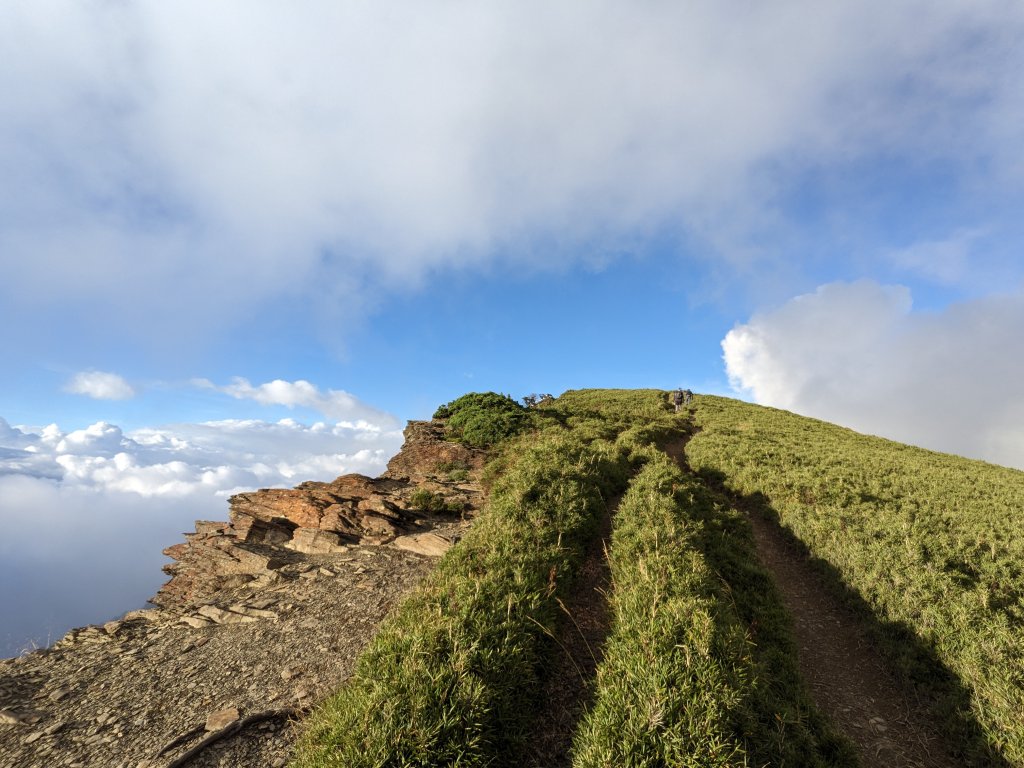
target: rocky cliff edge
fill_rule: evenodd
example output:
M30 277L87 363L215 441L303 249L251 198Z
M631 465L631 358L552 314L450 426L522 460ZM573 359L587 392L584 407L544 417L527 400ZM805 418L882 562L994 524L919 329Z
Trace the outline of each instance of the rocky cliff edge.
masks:
M293 489L265 489L232 497L227 522L199 521L185 540L164 550L175 561L164 567L170 578L151 601L158 607L129 613L107 624L74 629L52 647L0 662L0 766L109 766L121 768L234 765L284 766L300 715L351 675L354 660L393 605L429 572L437 558L462 536L481 505L480 472L486 456L482 451L445 441L442 422L409 422L404 446L379 478L348 474L329 482L305 482Z

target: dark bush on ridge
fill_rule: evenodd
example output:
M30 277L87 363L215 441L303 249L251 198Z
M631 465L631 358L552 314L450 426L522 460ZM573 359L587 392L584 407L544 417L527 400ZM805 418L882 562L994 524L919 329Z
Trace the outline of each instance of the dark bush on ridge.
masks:
M437 409L433 418L447 419L447 436L451 440L481 447L492 445L520 433L530 422L528 410L507 395L488 392L467 394Z

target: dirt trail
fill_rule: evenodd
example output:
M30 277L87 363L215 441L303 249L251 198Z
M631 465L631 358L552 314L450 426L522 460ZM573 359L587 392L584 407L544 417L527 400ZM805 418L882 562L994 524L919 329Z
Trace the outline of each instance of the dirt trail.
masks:
M607 597L612 586L607 554L610 543L613 516L621 497L611 499L587 551L581 571L570 593L565 599L561 625L556 637L560 648L543 686L540 709L536 717L537 728L531 735L531 741L524 762L528 768L568 768L571 764L570 748L579 721L592 703L594 678L611 625L611 613Z
M799 649L798 666L816 704L855 745L861 764L867 768L958 768L961 764L943 738L941 729L887 669L885 661L869 642L862 620L829 591L805 554L792 542L776 523L765 519L760 510L752 509L739 498L730 500L746 514L752 525L758 557L770 573L793 620L794 633ZM686 438L666 446L666 450L683 468L690 472L684 453Z

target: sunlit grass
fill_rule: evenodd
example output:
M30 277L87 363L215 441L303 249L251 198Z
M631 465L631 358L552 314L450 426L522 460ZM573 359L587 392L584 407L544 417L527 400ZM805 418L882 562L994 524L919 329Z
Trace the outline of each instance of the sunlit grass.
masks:
M720 398L704 397L697 401L696 414L703 431L689 444L688 455L693 467L722 476L730 487L743 494L763 494L782 522L818 558L833 566L842 582L862 598L882 627L906 626L917 638L918 649L908 649L897 632L890 633L892 653L907 674L933 695L946 697L938 705L949 719L954 740L969 741L962 724L973 720L980 724L991 750L1016 765L1024 765L1024 478L1024 473L983 463L909 447L784 412ZM940 671L926 661L931 653L966 687L971 712L954 712L965 703L945 690L928 690ZM980 765L986 761L975 746L965 745Z
M823 766L854 765L851 751L826 725L809 702L796 670L794 646L783 609L767 575L756 564L750 532L744 517L712 496L699 480L679 469L665 454L648 448L646 466L632 482L615 518L610 560L614 588L611 598L615 624L598 671L596 702L576 736L573 763L577 768L688 766Z
M1019 523L1024 504L1024 473L899 445L782 412L704 395L695 401L699 431L686 450L697 476L675 466L655 445L685 427L685 416L673 415L664 391L579 390L528 411L516 437L499 440L484 477L489 502L471 531L384 626L361 657L354 678L311 718L295 766L493 766L514 764L531 732L541 682L556 648L557 599L571 581L607 502L638 472L616 515L610 551L614 624L598 674L595 703L575 736L574 759L577 767L851 765L850 751L810 705L797 671L789 621L767 574L758 566L747 521L715 487L719 484L764 503L831 573L889 639L893 658L948 717L950 739L964 748L964 763L1024 765L1024 547Z
M610 496L625 485L629 460L624 450L609 442L585 440L558 426L508 445L485 510L462 542L450 551L423 585L385 625L360 658L353 679L312 716L293 765L302 766L478 766L495 765L520 749L529 727L556 613L556 598L579 566L584 548Z

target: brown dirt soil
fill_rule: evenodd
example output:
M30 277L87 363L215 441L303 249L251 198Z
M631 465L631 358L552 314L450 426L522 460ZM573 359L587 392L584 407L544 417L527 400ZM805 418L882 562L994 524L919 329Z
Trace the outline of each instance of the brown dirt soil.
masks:
M861 763L866 768L956 768L962 764L942 735L942 729L925 709L916 703L913 693L901 685L879 651L868 640L868 629L860 618L826 587L822 577L799 546L773 521L767 520L759 510L752 510L739 499L732 500L745 512L752 526L758 557L773 579L793 620L793 630L799 649L798 667L816 705L854 745ZM685 454L685 438L665 447L667 452L689 472Z
M776 525L755 513L748 515L752 525L759 557L771 573L794 620L794 631L799 647L799 667L816 703L855 744L863 766L939 768L960 766L941 736L941 729L898 682L867 638L867 631L849 609L828 595L812 565Z
M74 630L55 647L0 661L0 708L31 717L24 724L0 725L0 768L164 768L202 737L202 726L211 713L236 707L242 717L273 709L306 708L332 693L350 674L354 661L388 611L432 569L435 559L386 547L359 546L344 554L310 557L282 569L280 582L257 591L249 587L218 594L218 605L258 605L267 616L251 622L193 628L160 611L152 621L127 621L111 635L101 626ZM290 717L283 716L254 725L208 748L188 764L190 768L241 766L284 767L296 734ZM155 755L163 745L199 726L200 732L160 757Z

